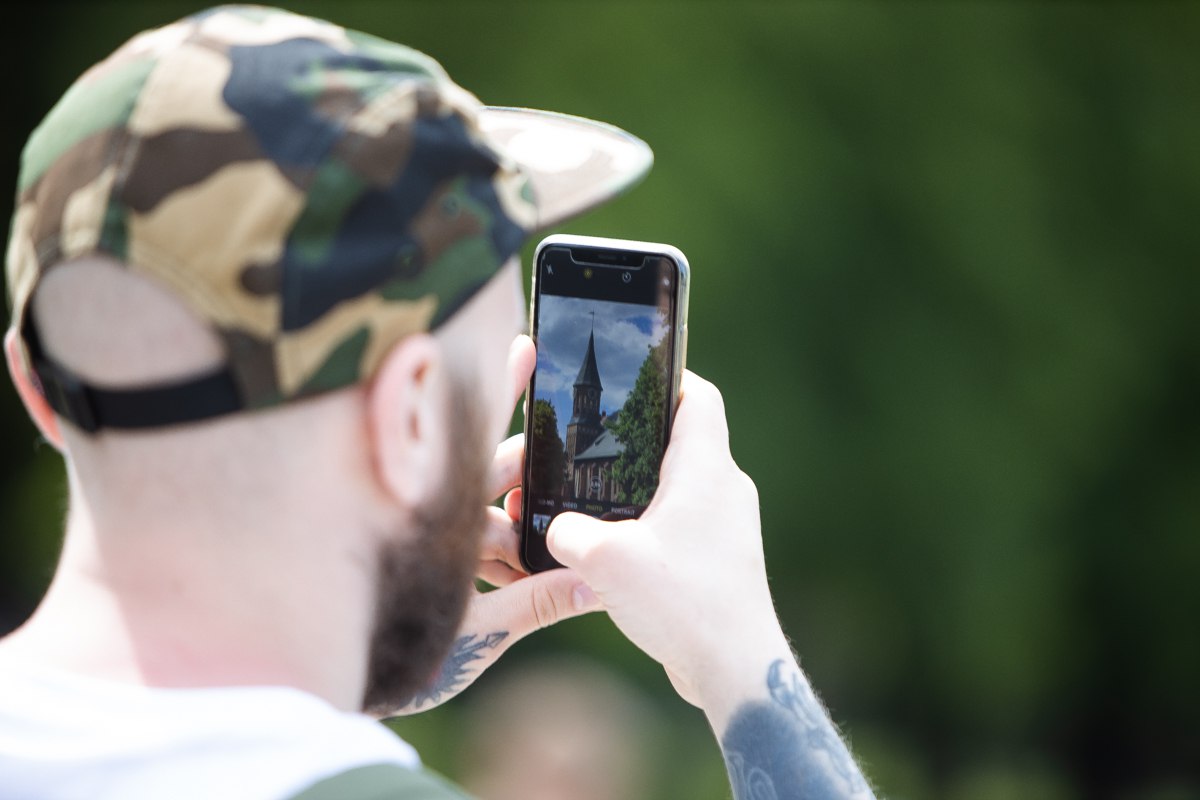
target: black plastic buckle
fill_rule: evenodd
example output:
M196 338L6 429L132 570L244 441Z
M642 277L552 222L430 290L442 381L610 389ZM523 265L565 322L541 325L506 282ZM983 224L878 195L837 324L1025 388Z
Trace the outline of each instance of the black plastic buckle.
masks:
M73 374L44 359L39 359L34 365L46 400L56 411L81 429L90 434L94 433L100 429L89 389Z

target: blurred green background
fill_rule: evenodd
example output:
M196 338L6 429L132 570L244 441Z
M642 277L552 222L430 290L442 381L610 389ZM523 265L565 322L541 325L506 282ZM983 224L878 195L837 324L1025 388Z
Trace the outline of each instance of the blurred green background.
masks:
M1200 798L1200 232L1200 6L1186 3L799 3L393 2L295 2L289 7L419 47L487 103L548 108L610 121L643 136L657 151L656 169L629 196L566 227L572 232L671 242L688 254L693 266L689 367L718 383L726 396L735 457L760 487L767 557L780 614L807 670L883 795L898 798ZM432 765L457 776L468 768L461 743L487 685L549 655L580 653L617 671L659 716L654 798L727 798L720 757L700 714L675 698L661 672L600 618L573 621L519 644L504 662L448 708L397 725ZM27 134L78 74L134 33L203 7L193 2L46 2L6 10L6 94L0 185L14 188L19 150ZM0 631L15 626L30 611L51 572L65 497L60 459L32 431L12 390L0 392Z

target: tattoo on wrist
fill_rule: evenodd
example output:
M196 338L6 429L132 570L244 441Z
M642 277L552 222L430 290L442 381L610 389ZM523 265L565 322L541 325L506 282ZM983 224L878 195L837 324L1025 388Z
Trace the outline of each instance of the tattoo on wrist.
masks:
M444 697L454 695L469 682L467 678L473 670L472 662L485 658L486 652L493 649L509 636L507 631L497 631L481 636L472 634L459 637L454 643L449 654L443 662L436 677L429 687L417 693L408 705L415 709L441 702Z
M736 800L807 800L855 797L873 797L870 789L819 701L795 668L780 658L772 663L768 671L766 685L771 701L752 701L742 704L736 711L722 739L725 760Z

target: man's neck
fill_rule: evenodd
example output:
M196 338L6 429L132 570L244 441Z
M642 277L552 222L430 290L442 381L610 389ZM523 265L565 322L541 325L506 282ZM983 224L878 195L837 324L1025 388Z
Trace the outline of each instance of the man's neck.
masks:
M41 606L25 626L0 643L0 651L94 677L159 687L286 685L315 694L344 710L360 707L374 607L372 558L356 551L346 529L348 517L331 508L290 512L275 507L271 519L256 519L252 510L232 518L228 509L187 507L186 499L171 521L150 519L130 520L119 531L98 525L83 502L76 497L68 523L63 554L53 582Z

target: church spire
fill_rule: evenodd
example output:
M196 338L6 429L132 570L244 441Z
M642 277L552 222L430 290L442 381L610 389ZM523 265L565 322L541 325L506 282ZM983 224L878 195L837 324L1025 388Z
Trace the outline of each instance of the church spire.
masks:
M584 387L595 388L597 393L603 389L600 378L595 354L594 331L589 336L588 349L574 384L577 389Z
M573 413L566 430L567 435L565 443L567 475L574 475L574 460L577 454L585 451L604 431L604 425L600 413L600 400L603 388L601 383L596 356L593 330L589 337L588 347L573 387ZM574 485L575 478L571 478L570 485ZM578 494L579 490L576 486L573 493Z

